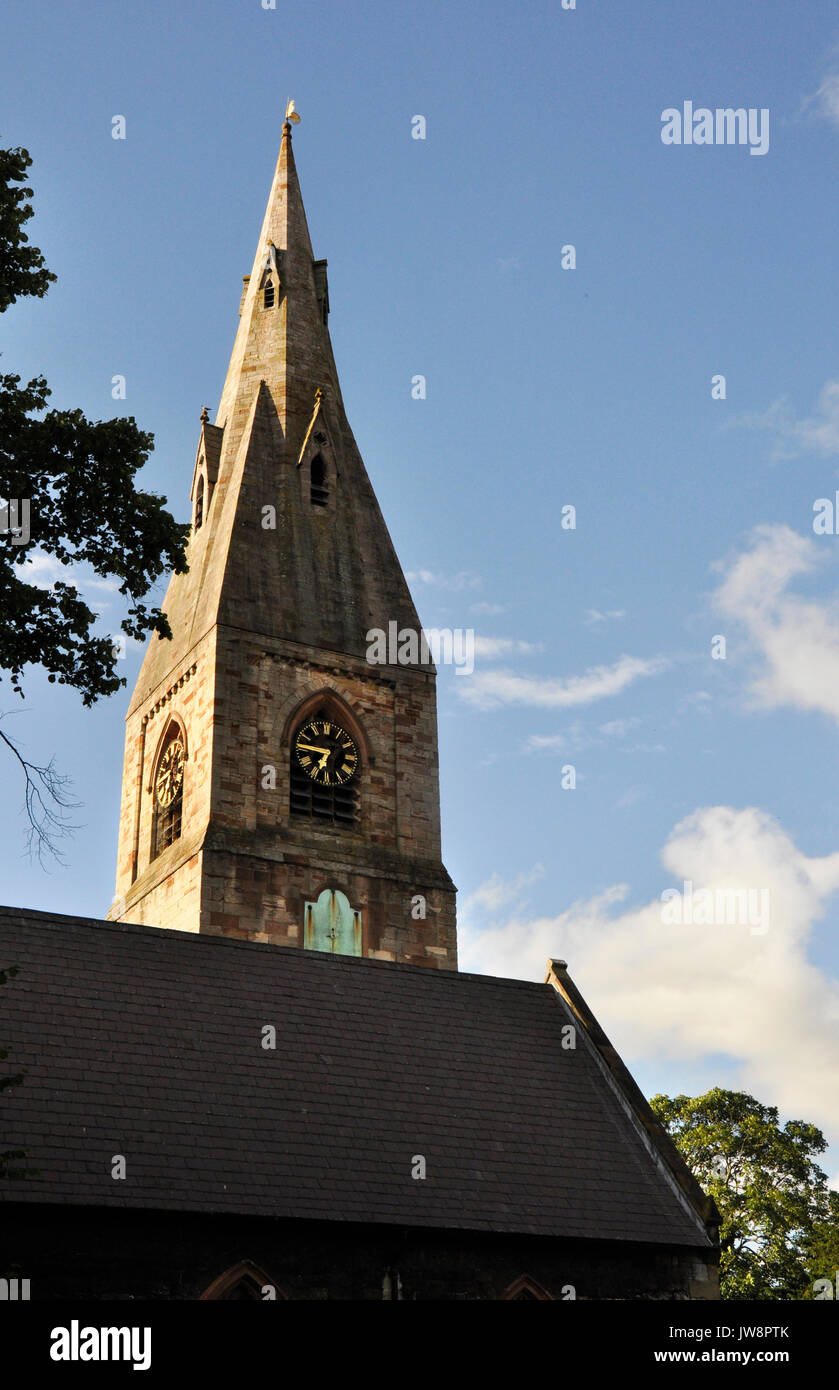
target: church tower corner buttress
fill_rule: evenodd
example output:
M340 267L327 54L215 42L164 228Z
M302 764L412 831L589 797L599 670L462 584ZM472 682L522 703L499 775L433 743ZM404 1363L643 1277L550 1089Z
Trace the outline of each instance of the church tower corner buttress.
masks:
M420 634L419 619L344 411L329 335L326 262L314 260L287 122L251 274L244 283L237 333L215 424L203 413L192 484L192 524L187 573L172 576L163 605L174 636L150 640L127 714L116 892L110 919L456 969L455 888L441 861L435 671L431 660L412 665L370 664L367 632L396 624Z

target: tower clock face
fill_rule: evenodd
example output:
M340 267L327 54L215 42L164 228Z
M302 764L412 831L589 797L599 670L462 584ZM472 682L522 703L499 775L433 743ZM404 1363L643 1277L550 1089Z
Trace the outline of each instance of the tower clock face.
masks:
M349 734L337 724L327 719L312 719L300 728L295 739L296 756L303 770L313 781L325 786L341 785L350 781L355 775L358 765L358 753L353 740Z
M167 747L160 761L155 784L155 794L158 804L165 808L171 805L181 788L183 781L185 754L183 744L179 739L175 739Z

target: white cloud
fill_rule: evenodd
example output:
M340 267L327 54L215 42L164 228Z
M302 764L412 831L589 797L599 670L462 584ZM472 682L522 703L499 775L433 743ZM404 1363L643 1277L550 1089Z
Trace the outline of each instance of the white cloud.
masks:
M470 605L470 612L480 614L493 616L500 615L507 612L510 608L510 604L501 604L484 601L480 601Z
M813 931L830 895L839 889L839 852L817 860L803 855L780 825L760 810L719 806L698 810L674 828L661 856L667 874L661 890L691 881L696 890L746 888L769 891L770 929L762 936L743 926L664 925L660 896L639 907L624 907L628 888L619 884L554 916L532 918L523 911L495 917L478 889L461 907L461 968L521 978L542 979L547 957L561 957L618 1050L628 1058L693 1060L727 1054L732 1062L720 1065L719 1084L744 1088L793 1117L813 1121L839 1141L839 980L813 964L808 955Z
M646 798L649 794L649 787L644 784L635 784L630 786L615 799L614 806L614 810L625 810L630 809Z
M473 892L469 900L473 910L484 912L495 912L507 907L521 896L524 889L544 876L544 866L537 864L530 870L510 880L504 880L499 874L494 874Z
M803 537L785 525L775 524L755 528L752 548L735 560L712 599L721 615L743 626L763 665L751 681L751 692L756 702L766 707L783 706L822 711L839 720L839 607L836 600L821 602L787 592L794 578L814 572L825 555L815 537Z
M588 609L582 621L588 626L595 626L608 621L614 621L623 619L626 615L625 610L607 610L604 612L594 609Z
M460 685L461 696L480 708L490 709L503 705L523 705L547 708L569 708L587 704L619 693L640 678L657 675L667 668L669 661L660 657L645 659L623 655L612 665L591 668L579 676L563 677L524 676L508 670L477 671Z
M452 575L448 575L423 569L415 571L406 572L405 578L408 583L420 583L431 586L457 592L480 587L483 581L481 577L464 571Z
M631 729L638 726L642 721L636 716L632 716L626 718L609 721L599 726L599 731L608 737L613 737L622 738Z
M85 589L118 594L121 581L114 577L101 577L90 571L88 566L84 565L65 566L54 557L35 550L27 559L21 573L22 581L39 588L51 589L57 580L72 584L83 594Z
M709 712L708 708L712 701L712 697L710 693L704 690L698 690L698 691L684 695L679 702L679 708L693 709L706 714Z
M33 552L27 559L20 575L22 581L44 589L51 589L57 579L66 577L67 572L65 567L53 557L40 552Z
M593 746L604 746L604 740L621 740L642 722L637 716L624 717L598 725L593 732L579 721L570 724L563 732L549 735L541 734L530 734L524 744L524 752L553 752L559 754L576 753ZM643 744L625 748L620 751L663 751L658 745L652 749Z
M797 421L787 398L781 398L772 403L763 413L748 413L733 420L731 425L741 425L754 430L765 430L776 435L773 457L777 459L788 459L809 452L826 456L839 455L839 378L825 383L820 392L816 411L810 416Z
M815 93L804 99L803 107L816 115L839 125L839 58L834 58L833 65L823 79Z
M558 734L554 735L530 735L525 742L525 752L537 752L546 751L560 753L568 751L572 746L577 747L576 741L565 734Z
M475 648L476 656L483 659L492 660L498 657L514 653L529 654L543 650L543 644L536 644L516 639L475 636Z

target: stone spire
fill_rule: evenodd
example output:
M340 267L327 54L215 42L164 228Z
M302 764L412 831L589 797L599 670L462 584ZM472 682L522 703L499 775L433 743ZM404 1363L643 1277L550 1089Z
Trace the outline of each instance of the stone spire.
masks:
M287 122L253 265L242 298L239 326L215 424L203 410L191 494L193 510L187 573L173 576L163 603L173 639L151 638L127 716L116 896L110 916L122 920L455 969L455 890L441 860L434 665L380 665L368 659L368 630L419 629L419 620L344 410L329 337L326 262L314 259L291 147L291 123ZM312 740L342 736L354 753L353 770L345 785L315 784L296 748L310 721L322 721L301 746L323 756Z
M290 121L286 121L274 176L251 271L244 296L240 322L215 424L229 428L232 436L239 432L253 402L260 379L265 381L272 394L283 434L293 440L306 425L315 389L329 380L334 392L338 391L337 374L325 325L326 262L315 263L293 152ZM264 286L269 280L274 282L276 314L264 313Z
M245 281L238 329L214 426L203 417L193 485L193 520L203 487L203 501L188 552L189 573L172 577L164 603L174 640L151 639L133 704L143 700L216 620L254 632L359 656L366 652L366 632L394 620L402 627L420 628L417 614L345 413L329 335L326 261L315 261L292 148L291 125L287 120L250 276ZM312 462L319 457L324 476L320 505L312 507Z

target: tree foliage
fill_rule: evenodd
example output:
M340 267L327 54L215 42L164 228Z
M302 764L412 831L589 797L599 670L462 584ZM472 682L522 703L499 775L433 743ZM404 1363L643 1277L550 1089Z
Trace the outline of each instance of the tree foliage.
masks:
M45 265L43 256L38 248L30 246L23 228L25 223L33 214L31 189L25 186L27 171L32 162L28 152L23 148L0 149L0 267L0 313L4 312L21 295L42 297L56 277Z
M98 575L119 579L119 592L132 602L121 629L140 640L152 630L171 637L168 621L160 610L147 608L139 599L168 568L183 570L182 547L189 528L177 525L165 510L165 499L136 489L134 479L152 449L152 435L139 430L132 418L90 423L80 410L48 411L41 419L33 416L44 408L50 391L41 377L22 387L18 376L0 375L0 477L10 499L30 499L31 544L64 567L86 561ZM117 651L111 635L97 636L93 630L98 619L73 584L59 578L47 589L27 581L25 568L29 547L6 544L0 554L0 667L10 673L14 690L21 691L21 676L27 664L44 667L50 680L79 689L86 706L120 688L126 682L116 674Z
M48 680L75 688L87 707L126 683L117 673L119 650L112 636L95 631L98 618L72 581L72 568L83 561L102 579L114 579L128 606L120 627L127 636L142 640L151 632L172 636L163 611L142 601L166 570L186 571L185 546L189 530L166 511L166 498L137 488L136 477L153 448L153 437L129 417L93 422L78 409L47 409L50 391L42 375L22 384L20 376L0 373L0 668L20 696L25 669L38 666L47 672ZM55 277L39 249L30 245L23 226L32 214L31 191L25 184L31 158L25 149L0 149L0 313L24 296L43 298ZM26 779L25 800L37 847L53 849L53 832L62 825L63 781L51 762L41 766L28 762L6 732L0 735L22 765ZM23 501L28 502L30 539L16 545L11 523L20 520ZM26 563L34 553L47 559L48 586L33 581L37 576ZM18 504L16 513L6 505L10 500Z
M831 1296L822 1290L814 1294L813 1290L818 1281L829 1281L834 1299L839 1299L839 1192L831 1190L828 1195L828 1209L826 1214L816 1220L804 1243L804 1253L809 1285L803 1296L807 1298L816 1297L824 1298Z
M777 1107L765 1106L746 1093L715 1088L700 1097L655 1095L650 1105L675 1142L701 1186L714 1198L721 1215L721 1292L727 1299L798 1299L812 1297L813 1279L829 1276L815 1271L822 1261L836 1253L839 1240L839 1195L828 1189L827 1176L813 1158L828 1146L818 1127L795 1119L779 1126Z

